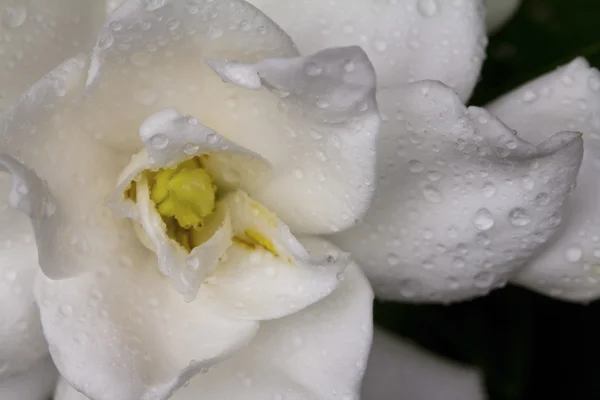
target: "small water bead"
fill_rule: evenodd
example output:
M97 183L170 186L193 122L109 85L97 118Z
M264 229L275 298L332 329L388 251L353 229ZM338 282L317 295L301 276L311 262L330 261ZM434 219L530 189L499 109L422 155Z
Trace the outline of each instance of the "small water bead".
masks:
M549 204L550 202L550 197L548 193L542 192L535 197L535 203L540 206L545 206Z
M537 98L537 94L534 92L530 90L526 90L523 95L523 101L527 103L531 103L534 102Z
M423 163L417 160L410 160L409 163L409 171L415 173L419 173L423 171L425 167Z
M480 208L475 214L473 221L473 223L477 229L482 230L488 230L492 228L495 222L492 213L486 208Z
M408 298L412 298L421 292L421 284L415 280L409 279L405 279L400 282L400 293L403 297Z
M382 39L377 39L373 40L372 44L375 50L380 51L378 52L383 52L387 50L387 43Z
M424 17L429 18L435 16L438 10L437 0L419 0L417 4L417 8L420 15Z
M389 253L387 257L388 264L391 266L395 266L399 264L400 262L400 258L397 254L393 253Z
M197 271L200 267L200 262L198 258L194 257L188 257L185 262L186 266L186 267L192 271Z
M154 136L151 139L151 146L155 148L156 149L163 149L167 147L168 143L168 138L163 135L159 134Z
M323 71L322 68L315 63L314 62L310 62L306 64L305 68L305 72L308 76L315 77L321 75L322 71Z
M512 225L520 227L528 225L531 221L531 220L527 213L525 209L518 207L511 210L508 215L509 220Z
M496 188L494 184L490 182L485 182L482 188L482 192L483 196L489 198L493 197L496 192Z
M16 5L7 7L4 11L2 18L4 25L11 29L15 29L21 27L25 23L27 16L27 8L23 5Z
M491 272L487 271L483 271L476 274L473 281L475 287L482 289L486 289L490 287L493 283L495 278L495 275Z
M565 259L569 262L574 263L580 261L583 255L583 252L580 246L574 246L567 249L566 248L565 255Z
M441 203L442 201L442 196L438 189L431 185L425 185L422 190L424 197L429 201L433 203Z

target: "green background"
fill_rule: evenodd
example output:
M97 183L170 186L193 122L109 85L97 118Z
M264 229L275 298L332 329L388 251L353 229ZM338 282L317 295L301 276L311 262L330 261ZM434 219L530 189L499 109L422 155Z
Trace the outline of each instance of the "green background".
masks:
M600 325L596 322L600 314L600 301L586 306L566 303L544 297L520 288L510 286L480 299L450 306L408 305L393 303L377 303L375 309L376 322L446 357L478 366L485 372L487 389L491 400L550 399L600 399ZM524 0L515 18L499 32L491 37L481 79L470 103L482 105L507 91L580 55L585 57L596 67L600 67L600 0Z

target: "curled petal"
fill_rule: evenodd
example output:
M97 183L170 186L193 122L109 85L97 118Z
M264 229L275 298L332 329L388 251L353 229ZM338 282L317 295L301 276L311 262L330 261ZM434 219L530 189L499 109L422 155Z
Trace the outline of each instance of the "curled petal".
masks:
M500 28L513 16L521 2L521 0L485 0L484 2L486 10L486 27L488 32L492 32L496 31Z
M334 397L353 399L357 398L368 355L372 331L372 292L367 281L354 263L344 271L340 285L331 295L299 312L284 318L263 322L257 335L248 346L207 372L190 380L189 384L174 394L171 400L195 400L199 398L207 400L235 399L254 400L274 399L315 400ZM86 400L63 382L56 394L56 400ZM336 250L316 238L302 243L312 251L319 253Z
M481 375L478 371L446 361L414 345L395 338L391 334L375 329L368 366L362 386L362 397L371 400L387 400L400 399L423 400L446 400L450 399L471 400L481 400L485 398L483 380Z
M308 57L264 60L252 65L222 61L208 61L211 66L222 79L247 89L264 87L272 93L256 93L236 88L230 93L235 94L241 110L229 119L216 122L222 124L220 132L270 161L274 169L271 176L248 190L249 194L275 212L296 232L315 233L330 233L350 227L366 212L374 191L375 169L375 149L379 120L375 98L375 78L373 69L365 53L358 46L325 50Z
M372 207L361 225L335 236L335 240L342 248L350 250L364 266L377 294L384 298L424 301L454 301L486 293L493 288L502 285L526 262L539 252L559 226L561 207L575 180L582 156L582 141L579 134L566 132L557 134L536 146L522 140L503 124L482 109L464 107L457 96L447 87L435 82L421 82L402 88L383 91L379 98L385 120L379 147L379 175L378 190Z
M222 259L220 264L208 277L205 285L201 286L200 294L211 299L217 308L227 315L238 318L259 320L279 318L296 312L330 295L339 286L339 276L350 262L347 254L339 251L309 253L305 247L291 233L288 227L271 212L239 190L229 195L222 201L227 208L231 219L234 243Z
M88 273L72 279L53 281L41 276L36 287L36 298L39 304L45 334L49 342L52 356L60 373L78 390L95 400L135 399L150 400L164 400L196 374L201 373L244 346L256 334L258 322L228 319L212 309L205 298L188 304L167 284L155 265L154 256L143 249L129 248L126 253L112 255L118 262L98 272Z
M11 204L19 208L31 217L36 236L40 266L49 277L58 278L74 274L104 262L111 255L105 249L118 244L130 235L120 223L114 221L104 204L123 165L113 152L82 134L71 102L83 85L85 77L86 58L82 56L64 62L32 87L19 101L0 114L0 144L8 156L2 158L2 163L13 175L15 185L11 197ZM99 248L91 243L104 243L107 247Z
M46 73L64 60L90 48L93 44L98 30L104 18L103 1L84 0L7 0L0 5L0 37L4 38L2 46L2 57L3 67L0 76L0 109L10 105L32 84L41 78Z
M296 42L302 54L310 54L325 48L358 45L365 50L374 65L380 87L388 87L424 79L434 79L442 81L457 91L463 101L468 98L476 82L484 56L484 49L487 42L484 31L483 14L478 0L451 2L443 0L393 1L375 1L353 0L341 2L324 2L320 0L293 2L274 0L249 0L282 27Z
M598 201L600 197L600 185L597 178L600 165L600 73L583 59L579 58L564 66L521 87L490 104L490 109L504 121L519 132L519 136L534 143L545 140L551 130L569 130L583 132L584 152L582 165L577 178L577 186L567 201L563 211L562 226L542 254L535 259L515 278L515 282L550 296L575 301L587 301L600 297L600 207Z
M37 362L21 373L4 378L0 378L0 398L10 400L47 400L52 393L54 389L58 374L54 365L49 355Z

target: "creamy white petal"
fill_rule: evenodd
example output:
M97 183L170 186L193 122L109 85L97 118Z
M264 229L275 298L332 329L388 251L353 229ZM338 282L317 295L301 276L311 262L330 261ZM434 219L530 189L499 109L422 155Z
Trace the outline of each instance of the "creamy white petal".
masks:
M51 395L54 389L58 374L50 357L48 356L21 373L5 378L0 378L0 398L8 400L47 400Z
M450 89L436 82L422 82L380 93L384 123L378 153L380 179L374 203L362 224L336 236L335 240L344 249L351 251L371 279L376 293L384 298L418 301L453 301L484 294L505 283L525 262L538 253L558 227L562 205L569 189L573 185L581 161L583 145L579 134L565 132L557 134L536 146L524 141L483 109L464 107L459 99Z
M362 398L370 400L395 400L399 399L422 400L481 400L485 399L483 378L479 372L474 369L459 365L439 357L413 344L408 343L380 329L376 329L374 333L373 342L367 369L362 386Z
M371 340L372 328L371 312L372 294L368 283L355 264L344 271L339 288L325 299L297 313L284 318L262 323L257 336L245 349L205 373L192 378L188 385L175 393L171 400L213 400L232 399L255 400L273 399L288 400L358 399L358 392L366 364ZM63 382L55 400L86 400ZM319 253L333 249L313 239L303 244Z
M273 94L262 92L254 94L248 90L234 89L239 111L226 120L216 121L224 135L266 158L273 165L273 175L248 190L251 196L278 214L295 232L316 233L330 233L352 226L367 210L374 191L375 169L375 149L379 120L375 98L375 78L372 66L364 52L358 46L325 50L308 57L277 59L266 59L255 64L230 63L222 61L208 61L222 79L247 89L258 81Z
M38 309L33 296L33 286L34 278L38 271L37 255L33 231L27 216L8 205L9 195L12 188L10 175L0 171L0 332L0 381L11 375L22 372L47 355L48 351L48 346L43 336ZM0 398L17 398L15 397L4 397L0 395Z
M95 400L164 400L196 374L200 373L245 345L256 334L258 322L228 319L214 310L206 299L199 299L192 303L185 303L181 295L173 290L167 279L158 271L154 254L132 248L123 255L114 254L115 263L100 271L65 280L53 281L41 276L36 289L36 297L40 308L44 331L49 343L52 356L60 373L76 388Z
M110 256L109 248L132 238L124 224L113 219L104 204L126 159L116 157L111 150L82 133L81 127L87 123L94 125L94 121L82 119L72 101L85 82L86 57L82 56L65 62L37 83L16 103L0 113L0 145L3 151L27 167L11 162L19 184L15 186L13 202L21 201L20 207L31 216L36 235L40 264L47 276L58 277L73 274L105 262ZM107 246L101 248L91 243L103 243Z
M331 49L305 58L299 58L292 42L276 25L254 8L244 2L199 2L190 9L190 3L175 1L163 7L140 13L139 6L127 2L113 13L100 38L94 54L89 91L90 113L110 115L96 131L103 140L121 149L140 150L140 141L133 133L147 116L166 107L174 107L234 142L262 156L271 163L276 174L248 193L276 212L296 231L319 233L335 231L351 226L365 211L373 191L374 143L378 122L374 98L375 75L365 54L358 48ZM121 93L116 101L113 93Z
M259 320L279 318L296 312L319 301L332 293L339 286L339 277L350 261L346 253L336 251L319 253L316 248L312 254L292 235L288 227L271 212L242 192L238 191L227 195L221 202L228 208L234 237L234 245L226 252L219 265L208 277L206 282L200 289L200 295L210 298L214 302L214 306L223 313L237 318Z
M259 11L242 0L223 1L197 0L150 1L128 0L111 14L102 29L92 56L92 64L88 79L87 112L102 124L90 127L90 134L112 145L120 151L137 152L141 147L137 129L149 115L166 108L175 108L186 114L198 117L198 111L214 107L218 94L207 90L206 80L210 70L204 61L206 57L230 58L245 62L255 62L268 57L281 57L297 55L293 42L281 29ZM227 105L221 104L220 116L227 118Z
M521 3L521 0L485 0L484 3L486 10L486 17L485 19L487 31L492 32L496 31L502 27L515 13Z
M489 106L491 110L510 126L518 131L519 136L533 143L544 141L552 130L567 130L583 132L584 152L582 165L577 178L577 186L569 198L563 211L562 226L543 253L535 259L513 280L529 288L554 297L576 301L588 301L600 296L600 185L597 178L600 167L600 73L583 59L576 59L571 63L533 81L498 99Z
M484 56L486 40L483 14L479 0L450 1L444 0L396 0L392 1L350 0L340 2L316 0L295 1L267 0L250 0L285 30L296 42L302 54L308 54L330 47L359 45L364 49L375 66L379 87L388 87L424 79L434 79L442 81L457 91L463 101L468 98L476 82Z
M31 85L64 60L91 48L104 18L104 6L102 1L90 0L4 0L0 6L0 51L2 58L0 69L0 109L10 105Z

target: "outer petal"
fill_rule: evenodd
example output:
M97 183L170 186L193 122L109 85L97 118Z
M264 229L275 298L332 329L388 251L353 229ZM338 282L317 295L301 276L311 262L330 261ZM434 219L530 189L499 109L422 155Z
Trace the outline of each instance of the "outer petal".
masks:
M384 298L424 301L453 301L483 294L507 281L517 269L537 253L558 227L560 210L568 190L574 182L582 158L582 142L578 134L562 132L535 147L520 139L508 128L481 109L464 107L456 95L447 88L435 82L422 82L381 93L385 121L379 146L380 176L376 197L371 209L362 224L334 237L342 248L350 250L364 266L377 294Z
M60 372L71 384L94 400L164 400L191 378L245 345L256 333L259 324L253 321L231 320L208 308L205 298L192 303L186 303L157 270L153 254L146 260L138 253L136 258L121 257L121 265L113 265L101 271L66 280L53 281L41 276L35 295L41 308L42 324L50 346L52 356ZM131 249L127 256L136 256L135 249Z
M53 391L58 374L50 357L46 357L23 372L0 380L0 398L8 400L47 400Z
M278 23L294 40L303 54L309 54L328 47L359 45L365 50L375 66L379 86L388 87L424 79L437 79L447 84L457 91L463 101L468 98L476 82L484 56L486 42L480 0L451 1L441 0L398 0L390 1L352 0L340 2L313 0L291 2L276 0L249 0Z
M359 48L334 49L303 58L272 58L298 56L293 43L275 24L249 4L238 0L231 2L203 1L192 3L176 0L162 7L144 10L141 3L127 2L110 16L111 20L104 28L94 53L88 97L89 108L84 114L110 115L99 128L95 124L93 134L116 148L137 151L141 146L136 130L147 116L162 109L174 107L234 142L266 158L273 165L276 175L248 193L281 216L294 230L311 233L332 232L351 226L366 210L373 191L374 146L378 123L374 97L375 76L371 64ZM223 83L221 78L240 86ZM115 101L115 93L122 94Z
M240 399L248 400L281 399L303 400L346 399L353 400L358 399L358 392L366 364L371 338L372 324L371 317L372 293L368 283L355 264L344 271L342 282L338 289L328 297L300 312L284 318L262 323L259 333L249 346L207 372L192 379L188 385L175 393L171 400L195 400L201 398L205 400ZM62 384L61 390L57 392L56 400L84 400L85 397L78 396ZM319 252L331 249L314 239L310 242L303 242L306 246Z
M549 130L564 129L583 132L585 147L583 162L577 180L577 186L567 202L563 214L563 223L559 231L542 254L534 260L514 280L527 287L555 297L577 301L586 301L600 296L600 186L597 177L600 166L599 160L600 154L600 73L582 59L577 59L569 64L533 81L495 101L489 108L517 131L521 137L535 143L547 139Z
M485 0L486 16L486 25L488 32L493 32L497 30L513 16L521 2L521 0Z
M481 400L485 399L481 375L475 370L446 361L409 343L404 342L381 330L374 330L373 344L366 373L362 386L362 398L370 400L394 400L399 399L422 400Z
M33 233L28 218L23 214L9 207L7 202L11 185L11 178L0 171L0 241L0 381L11 375L22 372L47 355L48 347L42 333L38 309L33 297L33 282L38 269L37 259ZM18 398L16 397L0 396L0 398Z
M14 105L6 109L0 116L0 146L11 158L2 157L2 164L16 177L11 202L31 217L36 236L41 267L48 276L59 277L78 272L105 262L112 256L108 248L124 244L130 235L121 223L113 220L104 205L125 160L115 158L112 151L81 134L76 112L72 108L73 97L82 86L85 78L85 57L79 57L65 62L37 83ZM105 243L106 247L93 246L92 243ZM14 159L27 164L26 168Z
M89 0L4 0L0 6L0 29L2 64L0 71L0 109L12 104L32 84L64 60L90 48L93 43L99 28L104 18L104 6L101 1Z

